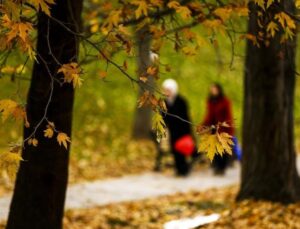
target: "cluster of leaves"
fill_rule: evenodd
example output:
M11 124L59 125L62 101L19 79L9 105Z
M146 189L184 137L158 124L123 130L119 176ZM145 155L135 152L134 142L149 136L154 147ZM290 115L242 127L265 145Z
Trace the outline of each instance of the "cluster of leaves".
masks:
M50 7L55 4L54 0L26 0L24 1L1 1L0 6L0 49L1 53L0 58L0 69L2 75L12 75L12 80L14 77L25 73L26 69L26 65L29 59L36 61L36 57L40 54L35 52L36 21L38 12L42 12L51 17L50 12ZM24 123L26 128L32 128L33 132L29 137L25 139L21 145L25 147L25 143L31 146L37 147L39 142L35 137L35 133L40 126L45 120L48 123L46 127L44 136L47 138L52 138L55 133L58 144L63 146L67 149L70 138L63 132L57 130L52 122L48 121L46 114L40 122L34 126L30 126L30 120L27 119L26 109L24 104L15 101L11 99L0 99L0 112L3 122L10 118L14 120L22 120ZM81 71L77 63L71 63L67 64L61 64L61 67L56 72L63 76L63 83L72 83L74 87L81 85L81 79L79 76ZM15 146L12 151L1 155L0 162L2 164L1 168L7 171L9 177L13 178L12 173L15 171L20 160L14 160L18 154ZM14 52L18 52L27 55L25 64L14 67L7 64L10 54ZM16 92L17 100L23 100ZM52 101L50 97L48 101Z
M251 39L255 45L259 47L263 44L268 47L271 41L278 33L280 37L280 42L283 43L290 39L294 38L296 31L296 24L295 20L294 15L292 15L288 12L283 11L279 4L283 4L281 0L255 0L255 2L259 8L257 15L258 16L257 23L259 30L257 34L250 35L249 39ZM297 8L299 8L300 4L299 0L295 2Z
M198 147L198 151L200 152L204 152L206 153L208 158L212 161L213 160L215 155L217 154L223 156L224 153L229 153L227 154L232 155L232 147L234 144L233 139L232 141L232 136L227 133L222 131L221 133L220 129L223 128L232 128L225 122L221 123L219 123L215 126L208 127L198 126L198 133L200 136L200 142Z
M36 54L34 50L33 41L34 26L32 17L40 10L50 16L50 5L54 4L54 0L26 0L24 1L2 1L0 4L0 15L1 19L0 30L0 51L4 51L11 52L12 49L18 48L23 52L28 54L31 59L34 59Z
M12 145L9 151L0 154L0 172L2 171L12 180L14 180L19 167L21 161L23 160L20 153L21 147L20 145Z

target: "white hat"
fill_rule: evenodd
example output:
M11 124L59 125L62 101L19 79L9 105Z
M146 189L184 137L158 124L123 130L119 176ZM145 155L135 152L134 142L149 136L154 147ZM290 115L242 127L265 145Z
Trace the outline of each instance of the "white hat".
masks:
M173 79L167 79L163 82L162 87L165 89L170 90L173 95L177 95L178 93L178 86L177 82Z

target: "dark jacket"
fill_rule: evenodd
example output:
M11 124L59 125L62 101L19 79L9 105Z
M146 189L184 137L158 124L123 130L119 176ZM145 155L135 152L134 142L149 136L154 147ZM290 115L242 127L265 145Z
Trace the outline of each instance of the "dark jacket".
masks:
M224 96L225 97L215 98L216 99L209 98L207 102L207 112L204 120L202 124L206 126L216 125L219 122L225 122L231 126L230 128L223 128L219 131L222 132L226 132L231 135L234 135L233 120L231 107L231 103L229 99Z
M169 115L164 115L164 120L169 130L171 139L172 147L174 147L174 143L180 138L183 136L188 134L191 135L192 133L191 129L190 124L179 119L175 117L173 117ZM190 119L188 113L188 107L186 101L179 95L178 94L173 104L168 104L166 100L166 102L168 113L178 116L181 118L185 120L190 121Z

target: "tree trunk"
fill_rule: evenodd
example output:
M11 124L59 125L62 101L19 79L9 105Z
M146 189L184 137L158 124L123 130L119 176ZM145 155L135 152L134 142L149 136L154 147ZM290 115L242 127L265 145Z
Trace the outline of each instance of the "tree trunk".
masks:
M136 36L137 43L138 47L138 77L145 75L146 76L147 69L152 63L150 56L151 40L151 35L149 31L149 27L145 25L145 27L137 31ZM133 139L151 139L151 131L152 113L151 108L147 107L143 107L141 108L137 108L136 110L133 128ZM146 90L153 92L153 88L155 87L155 81L152 76L148 76L148 81L145 83L140 82ZM139 89L138 97L140 97L144 92L142 89Z
M37 147L25 146L23 153L24 162L22 162L18 173L7 225L7 229L58 229L62 228L62 221L64 210L64 204L68 179L68 171L69 151L58 145L55 137L49 140L43 136L43 130L47 124L45 120L34 136L40 141ZM76 37L60 25L47 17L44 13L40 13L38 25L37 61L34 65L31 83L27 100L27 114L32 127L24 130L24 137L26 138L32 133L34 128L44 115L46 105L50 95L50 86L51 82L49 72L58 80L63 76L55 74L60 66L49 53L48 42L49 42L53 54L60 63L68 63L72 61L76 61L78 53L78 41ZM61 85L54 80L54 89L47 115L48 120L54 122L57 129L71 136L71 126L74 91L71 84L67 84ZM53 17L62 22L70 29L77 32L80 24L80 16L82 8L82 0L59 0L52 7L51 13Z
M267 200L285 203L293 202L299 199L299 180L296 168L296 156L294 148L294 116L293 118L294 104L295 72L295 56L296 44L295 40L280 44L280 33L272 40L268 48L262 45L261 49L255 46L249 41L247 46L246 67L244 87L243 147L242 176L242 181L240 191L237 199L241 200L250 198ZM259 29L257 22L257 6L253 3L250 4L250 16L249 29L248 33L253 34L257 34ZM278 6L290 12L294 12L294 1L293 0L281 1Z

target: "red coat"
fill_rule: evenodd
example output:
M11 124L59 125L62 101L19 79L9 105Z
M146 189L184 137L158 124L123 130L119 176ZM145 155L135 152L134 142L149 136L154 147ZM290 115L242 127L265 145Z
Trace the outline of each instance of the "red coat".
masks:
M220 132L226 132L231 135L235 134L234 133L233 122L232 110L231 107L231 103L229 99L225 97L224 97L213 100L214 99L208 99L207 104L207 112L205 118L203 122L203 125L208 126L215 125L219 122L225 122L227 123L232 127L228 128L224 128L220 129Z

